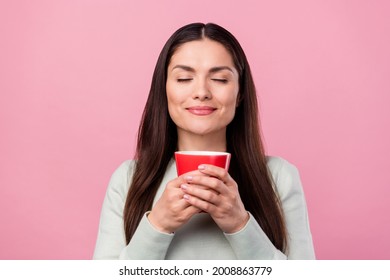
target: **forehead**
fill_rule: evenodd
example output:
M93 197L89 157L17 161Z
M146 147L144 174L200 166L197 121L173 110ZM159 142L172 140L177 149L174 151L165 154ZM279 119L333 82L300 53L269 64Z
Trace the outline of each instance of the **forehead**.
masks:
M228 50L220 43L206 38L201 40L192 41L182 44L174 53L171 58L169 66L173 66L176 64L183 64L196 67L197 66L201 67L228 66L234 67L234 65L232 57Z

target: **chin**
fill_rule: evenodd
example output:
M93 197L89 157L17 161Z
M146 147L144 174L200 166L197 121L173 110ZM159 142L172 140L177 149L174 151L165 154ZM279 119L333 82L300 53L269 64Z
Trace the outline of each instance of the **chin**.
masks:
M227 131L226 130L226 128L209 128L211 127L204 128L200 128L202 127L196 128L192 127L188 132L189 132L192 134L199 136L204 136L216 134Z

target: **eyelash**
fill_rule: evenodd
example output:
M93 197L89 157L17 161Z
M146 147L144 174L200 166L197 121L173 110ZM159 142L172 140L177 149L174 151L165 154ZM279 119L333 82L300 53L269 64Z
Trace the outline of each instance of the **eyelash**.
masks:
M225 84L229 81L226 79L211 79L214 81L219 82Z
M225 84L229 81L226 79L211 79L212 81L219 82ZM187 78L189 79L177 79L177 82L181 83L188 82L192 80L192 78Z
M186 82L188 82L192 80L191 78L188 78L184 79L177 79L177 82L181 83Z

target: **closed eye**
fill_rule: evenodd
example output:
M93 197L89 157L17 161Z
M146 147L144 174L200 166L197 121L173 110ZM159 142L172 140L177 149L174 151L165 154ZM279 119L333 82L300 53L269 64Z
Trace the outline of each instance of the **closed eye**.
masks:
M226 79L214 79L216 78L212 79L213 81L225 84L229 81Z
M178 81L177 82L181 83L188 82L192 80L192 78L181 78L176 80Z

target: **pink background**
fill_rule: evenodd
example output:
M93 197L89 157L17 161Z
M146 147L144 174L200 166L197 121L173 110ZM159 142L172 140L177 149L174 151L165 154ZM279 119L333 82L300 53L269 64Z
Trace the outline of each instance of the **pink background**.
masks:
M268 154L281 156L294 163L300 170L306 196L317 257L321 259L390 259L390 186L389 182L390 152L390 39L389 1L304 0L290 1L166 1L39 0L33 1L0 1L0 259L88 259L92 257L96 237L101 205L110 175L121 162L133 156L137 128L147 95L155 62L163 45L172 32L182 25L196 21L220 23L237 36L248 56L259 93L262 125Z

